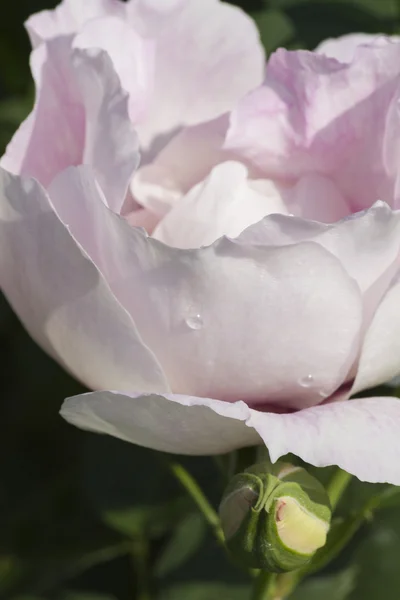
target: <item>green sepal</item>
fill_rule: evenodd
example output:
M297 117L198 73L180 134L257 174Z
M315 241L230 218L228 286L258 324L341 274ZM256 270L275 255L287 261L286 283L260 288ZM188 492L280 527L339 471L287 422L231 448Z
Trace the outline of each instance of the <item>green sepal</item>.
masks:
M221 525L225 535L227 548L234 557L247 567L264 569L273 572L285 572L300 568L308 563L318 548L324 544L330 522L331 514L328 497L322 485L302 468L278 462L274 465L267 463L260 463L235 476L228 485L220 505Z

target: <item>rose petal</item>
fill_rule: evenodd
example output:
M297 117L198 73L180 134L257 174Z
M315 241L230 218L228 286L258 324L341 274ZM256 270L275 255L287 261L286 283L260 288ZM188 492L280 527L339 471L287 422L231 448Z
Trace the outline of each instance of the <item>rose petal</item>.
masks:
M92 165L109 203L114 210L118 210L122 204L133 172L139 161L137 138L129 119L126 94L122 90L107 53L96 50L71 50L70 38L61 37L44 44L32 53L32 66L37 88L37 98L34 110L16 134L1 162L2 166L12 172L34 177L46 188L59 172L70 166L84 163Z
M390 41L396 42L400 41L400 37L396 36L387 37L378 34L353 33L334 38L330 38L323 41L315 48L315 52L319 53L344 63L350 63L355 58L356 52L359 46L366 45L384 46L392 42Z
M400 325L398 317L400 302L400 280L399 273L379 305L364 339L357 374L352 391L352 394L386 382L400 373Z
M106 15L119 15L123 16L125 12L125 7L123 3L118 0L64 0L53 10L44 10L29 17L25 24L33 46L35 47L43 41L62 35L70 34L79 31L83 24L93 19Z
M290 452L300 457L306 462L318 467L337 465L348 472L355 475L362 481L400 484L400 438L398 434L400 422L400 402L397 398L383 397L375 397L321 405L291 414L278 415L262 414L252 410L252 417L247 421L248 426L253 426L258 432L268 448L273 461Z
M365 321L369 322L382 297L388 288L397 270L400 250L400 211L392 211L385 203L378 202L367 211L360 212L331 225L326 225L297 218L280 215L273 215L247 228L239 237L240 242L246 244L257 244L278 246L297 243L303 241L315 241L337 257L350 276L357 281L364 298Z
M225 146L254 163L267 178L281 178L290 182L308 173L319 173L330 177L348 202L352 212L368 207L378 199L393 203L395 177L387 170L382 156L388 109L399 85L400 43L389 43L383 46L359 46L355 60L349 64L343 64L326 56L304 51L291 52L281 49L270 56L264 85L244 98L233 112Z
M82 49L99 48L105 50L111 59L114 69L118 74L122 87L129 94L129 112L132 122L136 124L145 116L146 109L153 92L154 66L156 46L153 40L140 37L130 24L117 17L110 16L90 21L84 26L74 40L73 47Z
M174 395L138 394L130 396L115 392L99 392L66 399L60 414L68 421L81 428L109 434L137 444L163 451L184 454L215 454L257 443L257 432L268 448L273 462L288 453L293 453L309 463L318 467L337 465L364 481L400 484L400 438L398 434L400 423L400 401L394 397L370 398L323 405L288 414L263 413L250 409L241 401L231 404L212 399Z
M159 364L151 352L142 342L131 319L115 298L94 265L73 239L56 215L47 194L36 181L14 176L0 169L0 281L1 287L12 306L34 339L69 371L88 386L95 389L116 386L120 389L131 390L139 385L147 389L165 391L168 387Z
M144 164L135 174L132 180L131 190L133 195L140 204L157 212L160 216L164 216L175 203L196 184L205 179L213 167L219 163L229 159L229 153L222 150L224 140L228 126L228 116L224 115L216 119L191 127L185 127L164 147L151 164Z
M162 136L176 131L181 125L193 125L210 120L230 110L237 99L261 83L264 72L264 54L254 22L239 8L214 0L187 0L167 4L161 12L157 3L145 1L129 4L127 8L131 23L142 33L154 38L157 49L154 76L154 86L145 121L138 126L139 139L147 150L156 142L158 152ZM124 52L122 45L120 51Z
M331 180L328 178L316 173L302 176L293 186L289 186L281 191L283 199L290 212L294 215L307 219L311 219L325 223L332 223L346 216L351 212L345 199Z
M31 55L31 65L36 87L36 100L34 109L16 133L1 162L1 166L14 173L35 177L42 185L47 186L56 174L56 173L70 165L80 164L82 160L84 141L84 126L85 116L76 79L71 64L71 39L64 37L52 41L37 48Z
M287 210L283 203L278 189L269 181L250 183L247 178L248 172L245 166L237 162L225 162L213 169L210 175L203 183L196 186L164 217L153 233L153 237L171 246L182 248L193 248L209 245L224 235L235 237L248 226L258 221L270 213L283 213Z
M250 410L244 402L228 403L212 399L173 395L162 396L154 394L145 395L141 394L133 395L105 391L94 394L87 394L67 399L62 407L61 414L67 421L81 428L102 433L106 433L133 443L167 452L189 454L209 454L224 453L239 447L252 445L261 441L254 429L246 427L245 421L250 417Z
M144 341L156 353L174 391L233 400L243 397L252 402L276 401L291 406L317 403L341 384L358 351L358 338L362 315L359 289L334 256L313 242L278 248L246 246L224 238L201 250L181 250L164 245L132 227L105 207L96 187L86 171L76 169L58 177L50 191L61 217L101 271L119 300L132 316ZM290 331L290 343L285 333Z
M108 206L118 213L125 199L132 175L139 163L140 159L137 136L129 119L128 106L128 97L122 89L118 78L113 69L111 61L105 52L97 50L75 50L73 54L73 61L85 106L86 124L85 147L83 158L84 164L91 165L105 195Z

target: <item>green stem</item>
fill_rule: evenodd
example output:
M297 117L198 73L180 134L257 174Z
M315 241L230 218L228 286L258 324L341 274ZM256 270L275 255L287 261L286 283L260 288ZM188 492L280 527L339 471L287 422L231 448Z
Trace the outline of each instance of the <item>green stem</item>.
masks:
M277 576L276 574L264 571L260 571L255 581L251 600L274 600L275 596L275 588Z
M169 467L176 478L185 489L204 516L206 520L211 527L219 543L224 544L224 535L220 526L220 522L218 514L211 505L197 483L194 479L183 466L177 463L170 463Z
M143 537L134 541L131 552L133 561L133 567L136 574L138 593L138 600L151 600L151 597L149 589L149 574L148 572L149 544L147 539Z
M343 494L347 488L351 480L352 475L343 470L338 468L332 478L327 487L327 491L330 501L333 512L337 506Z

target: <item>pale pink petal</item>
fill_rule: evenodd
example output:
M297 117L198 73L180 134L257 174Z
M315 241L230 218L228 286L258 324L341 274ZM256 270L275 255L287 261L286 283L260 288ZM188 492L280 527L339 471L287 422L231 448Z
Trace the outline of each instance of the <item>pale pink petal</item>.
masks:
M1 166L14 173L35 177L42 185L47 186L58 172L71 165L76 165L82 163L85 131L85 116L79 89L71 63L71 40L65 36L40 46L31 54L31 64L36 86L36 102L32 113L17 132L1 162Z
M241 101L233 113L225 147L250 161L268 178L279 178L289 183L306 174L317 173L330 177L349 205L351 212L368 207L378 199L393 204L395 176L389 173L383 158L387 113L400 82L400 43L389 43L383 46L359 46L353 63L343 64L326 56L304 51L289 52L281 48L270 57L264 85Z
M128 106L128 97L122 89L118 78L113 69L111 61L105 51L93 50L75 50L73 54L73 62L82 95L85 111L85 143L82 163L92 166L96 177L105 195L109 207L118 212L121 208L126 196L132 175L139 163L138 139L132 124L129 119Z
M387 37L383 35L379 34L352 33L336 38L330 38L323 41L315 48L315 52L319 53L344 63L350 63L355 57L357 48L362 45L370 45L383 46L391 42L391 41L396 42L400 41L400 37L396 36Z
M153 91L154 66L156 46L153 40L140 37L131 25L117 17L110 16L90 21L82 28L74 40L74 47L86 49L93 48L100 48L106 51L112 60L113 66L119 77L122 87L129 95L129 111L132 122L137 124L144 116Z
M71 42L69 38L62 37L48 42L35 50L32 55L32 66L37 88L37 97L34 110L16 134L1 162L1 166L12 172L34 177L46 188L57 174L69 166L85 163L92 166L109 204L115 211L120 208L124 200L132 174L139 161L137 137L129 118L126 94L122 90L107 53L97 50L71 50Z
M102 272L119 300L132 316L144 341L156 354L174 391L233 400L243 397L250 402L280 402L288 407L320 402L322 397L331 393L342 383L358 351L362 309L359 289L334 256L317 244L310 242L279 248L248 246L223 238L211 246L197 250L182 250L166 246L135 228L106 208L95 184L81 168L59 176L52 186L51 193L60 216Z
M191 127L185 127L166 145L150 164L146 164L137 170L132 180L131 191L133 195L140 204L156 211L160 216L164 216L171 206L175 203L196 184L205 179L213 167L219 163L229 159L229 153L222 148L228 126L228 114L202 124Z
M240 447L253 445L260 442L260 438L254 429L247 427L245 423L250 416L250 410L244 402L228 403L217 400L176 395L137 394L130 395L109 391L104 391L70 398L65 401L60 414L69 422L81 428L111 435L115 437L147 447L167 452L197 455L223 453Z
M136 227L141 227L145 229L147 233L151 233L157 225L159 221L159 216L150 210L145 208L143 208L131 212L125 216L126 219L131 226Z
M257 222L269 213L283 213L287 212L279 192L272 182L266 181L257 181L249 182L247 169L243 164L236 162L225 162L214 168L208 178L202 183L197 185L180 201L170 211L155 229L153 233L153 237L171 246L182 248L193 248L209 245L222 236L237 237L247 226Z
M348 204L331 179L316 173L302 176L293 186L288 186L282 190L282 197L291 214L307 219L311 219L325 223L332 223L348 215L350 211Z
M64 0L53 10L44 10L33 15L26 21L25 25L31 40L32 45L35 47L43 41L62 35L71 34L77 32L87 22L93 19L106 15L118 15L123 16L125 13L125 5L119 0Z
M392 206L395 208L400 208L400 147L399 143L400 135L400 86L393 98L390 106L387 112L385 133L383 143L383 161L388 174L394 179L395 183Z
M130 317L117 301L97 269L58 218L46 193L35 180L18 178L0 169L0 285L7 298L33 338L71 373L88 386L95 389L113 387L126 390L139 389L166 391L168 387L161 369L153 354L142 342Z
M400 323L398 318L400 302L400 279L398 274L377 309L363 343L356 379L352 390L353 394L386 382L395 376L400 374Z
M253 410L247 425L255 428L267 446L273 461L290 452L301 458L308 463L319 467L337 465L346 471L357 476L362 481L400 484L400 402L398 398L384 397L374 397L326 404L289 414L263 414Z
M66 399L60 414L68 421L81 428L109 434L137 444L163 451L184 454L215 454L254 444L261 438L268 448L273 462L288 453L293 453L308 463L319 467L337 465L364 481L400 484L400 401L396 398L373 398L323 405L288 414L262 413L251 409L242 401L230 404L211 399L177 395L135 394L130 396L115 392L99 392Z
M303 241L315 241L337 257L350 276L358 283L364 299L365 322L369 322L383 295L389 287L390 283L398 268L400 248L400 211L392 211L386 204L378 202L368 210L355 214L332 225L328 225L282 215L273 215L246 229L239 237L240 243L282 246Z
M183 125L193 125L210 120L230 110L239 98L261 83L264 73L264 54L257 29L253 21L240 8L215 0L190 0L168 3L160 10L159 3L143 1L128 4L127 11L131 11L130 21L135 28L139 27L139 34L144 33L154 38L156 45L156 54L153 92L145 120L138 127L139 139L147 150L155 143L158 147L163 135L169 135Z

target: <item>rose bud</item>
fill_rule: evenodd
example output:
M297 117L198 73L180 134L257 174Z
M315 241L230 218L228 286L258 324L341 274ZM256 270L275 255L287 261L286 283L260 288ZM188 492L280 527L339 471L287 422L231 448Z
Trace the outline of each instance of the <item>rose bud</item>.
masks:
M304 469L283 462L279 462L274 465L263 463L253 465L232 479L225 492L220 505L220 513L221 525L225 535L227 547L231 554L247 567L264 569L273 572L282 572L294 570L308 563L316 551L325 544L328 531L330 526L331 510L328 496L322 484Z

